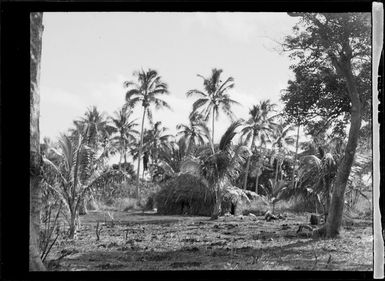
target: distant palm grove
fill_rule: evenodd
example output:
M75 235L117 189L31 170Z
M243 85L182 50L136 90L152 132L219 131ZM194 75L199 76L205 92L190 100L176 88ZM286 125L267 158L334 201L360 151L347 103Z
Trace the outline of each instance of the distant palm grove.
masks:
M39 149L43 159L42 202L54 202L67 222L68 236L74 239L79 225L79 217L96 208L96 204L114 204L123 198L131 198L143 209L156 209L159 214L177 214L204 215L216 219L227 212L234 214L245 211L241 205L254 199L262 213L269 211L272 217L279 206L288 202L299 208L324 215L325 224L316 231L319 236L335 237L339 232L343 210L353 210L360 198L368 199L367 192L371 191L371 181L364 180L371 175L371 133L370 35L364 16L345 14L339 16L325 15L326 21L320 20L318 14L290 14L304 19L304 23L310 27L287 36L281 47L291 55L294 77L282 91L281 100L284 106L282 110L270 100L261 100L255 92L255 103L249 105L249 115L235 116L233 108L240 103L233 91L237 83L229 71L218 68L202 69L202 74L196 74L202 83L200 88L185 92L185 102L191 104L191 112L186 112L189 122L176 125L177 134L173 135L157 116L158 112L172 109L163 97L170 94L167 82L155 69L139 69L122 86L122 105L110 116L103 115L103 108L89 107L79 119L73 121L73 126L61 134L57 141L44 137ZM231 123L222 135L218 137L217 124L226 117ZM140 109L141 115L138 120L133 117L133 109ZM111 164L110 158L119 159L116 164ZM307 141L302 141L300 131L306 136ZM43 210L50 207L43 204Z

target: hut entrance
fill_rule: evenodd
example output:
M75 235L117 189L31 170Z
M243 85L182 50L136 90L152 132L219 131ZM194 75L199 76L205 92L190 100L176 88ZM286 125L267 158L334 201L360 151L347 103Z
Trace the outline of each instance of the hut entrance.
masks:
M181 206L181 210L182 214L188 214L190 209L190 204L188 202L182 201Z
M230 212L233 216L235 213L235 209L236 205L233 203L231 203L231 211Z

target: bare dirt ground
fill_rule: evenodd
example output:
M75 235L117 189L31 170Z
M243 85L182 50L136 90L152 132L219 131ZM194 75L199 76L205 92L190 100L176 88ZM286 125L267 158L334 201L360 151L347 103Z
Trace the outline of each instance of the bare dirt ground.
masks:
M81 227L75 240L61 240L53 247L48 261L50 270L58 271L90 271L111 270L115 271L138 270L222 270L230 269L249 270L336 270L361 271L372 270L373 243L372 238L372 225L370 220L355 220L352 226L345 226L339 239L317 240L296 234L300 224L308 224L310 214L296 215L288 213L287 218L268 222L262 217L223 217L213 221L206 217L162 216L149 212L132 213L111 211L115 224L105 223L105 212L93 212L81 217ZM100 240L96 241L95 227L98 220L103 227L100 233Z

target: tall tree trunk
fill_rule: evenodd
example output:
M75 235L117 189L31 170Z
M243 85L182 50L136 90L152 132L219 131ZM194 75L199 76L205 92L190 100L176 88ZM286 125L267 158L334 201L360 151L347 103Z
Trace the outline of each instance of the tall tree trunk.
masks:
M215 192L215 203L211 217L212 220L217 219L220 215L222 210L221 209L222 198L223 180L219 180L214 184Z
M193 141L191 137L190 138L188 142L187 147L185 151L186 151L186 155L190 155L190 154L192 147L192 141Z
M41 50L42 46L42 40L43 26L42 22L43 18L43 13L30 13L30 229L29 252L29 271L44 271L46 269L40 257L39 248L40 219L41 197L41 191L40 187L41 177L41 170L40 139L39 123L40 107L40 91L39 87L40 81Z
M214 149L214 142L215 144L214 139L214 127L215 113L214 108L213 106L212 121L212 145Z
M296 164L297 158L298 150L299 134L300 124L298 121L297 130L296 147L296 149L294 157L293 165L292 180L292 186L294 189L295 181Z
M346 62L337 64L336 69L344 76L348 91L351 104L351 125L349 131L348 140L343 158L337 172L336 179L334 184L331 202L325 227L326 231L326 237L334 237L338 236L342 220L344 204L344 195L354 158L358 141L361 124L361 104L358 91L354 81L350 61L344 61ZM322 230L320 230L321 234Z
M123 156L123 152L121 150L120 153L120 157L118 167L121 172L121 165Z
M278 178L279 164L280 160L279 162L279 158L277 158L276 166L275 177L274 185L274 189L276 189L278 182Z
M255 135L253 132L253 136L251 145L250 150L251 150L251 154L248 158L246 168L244 182L243 189L247 190L247 184L248 176L250 165L252 153L254 146L255 139Z
M142 153L143 143L143 134L144 124L146 109L146 107L143 107L143 112L141 128L141 136L139 149L138 160L137 178L137 189L136 193L138 199L139 197L139 191L140 173L140 165Z
M71 210L70 215L69 233L69 239L73 239L75 237L76 229L76 210Z
M256 183L255 187L255 191L258 195L258 190L259 180L260 172L262 171L263 161L262 156L263 158L262 152L261 155L258 161L257 166L258 164L257 168ZM259 148L260 151L263 151L261 150L262 146L262 143ZM261 160L262 158L262 165L260 168Z

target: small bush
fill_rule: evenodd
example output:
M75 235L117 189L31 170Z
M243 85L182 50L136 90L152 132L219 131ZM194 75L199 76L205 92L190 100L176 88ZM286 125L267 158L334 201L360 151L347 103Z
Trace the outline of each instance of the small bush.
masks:
M317 213L316 210L319 213L323 213L323 206L318 203L316 203L312 200L294 199L293 201L292 199L292 204L290 208L289 206L289 211L296 213L302 213L306 212L313 213Z

